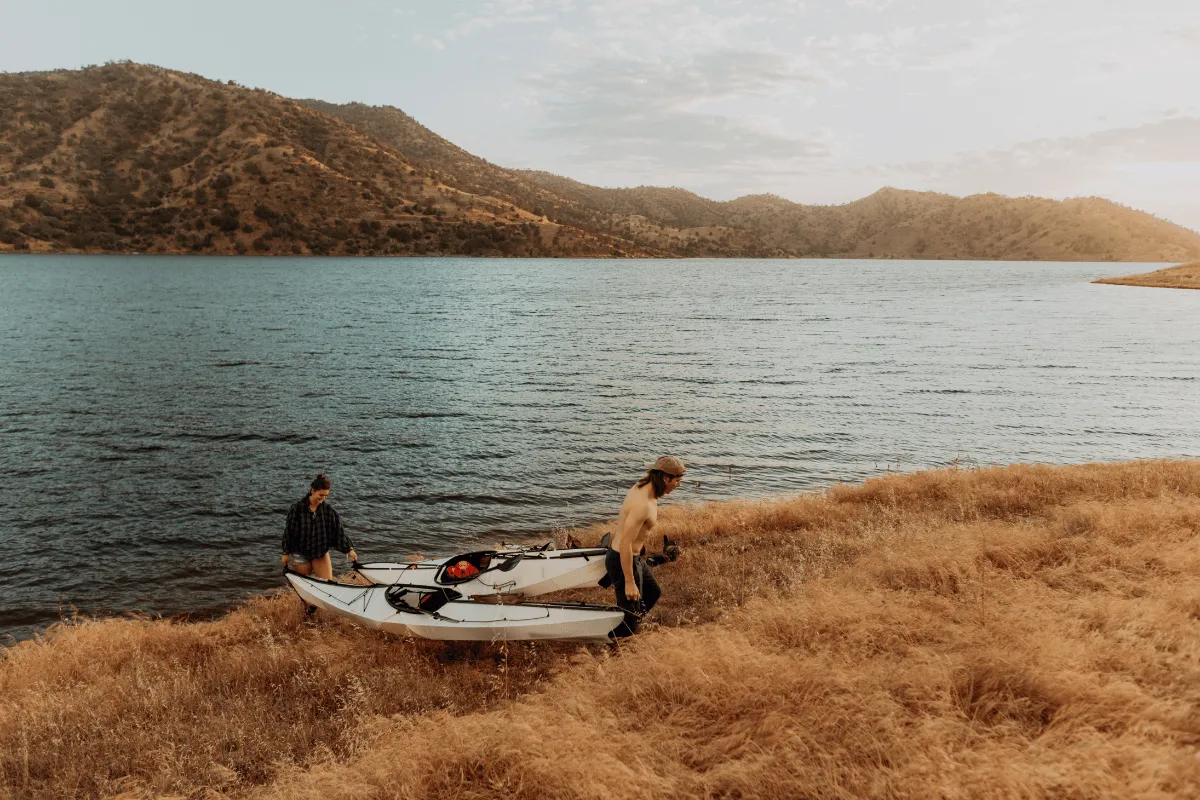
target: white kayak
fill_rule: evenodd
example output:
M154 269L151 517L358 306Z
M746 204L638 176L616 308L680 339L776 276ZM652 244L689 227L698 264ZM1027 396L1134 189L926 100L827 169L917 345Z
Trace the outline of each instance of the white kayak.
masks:
M307 603L348 618L365 626L401 635L407 634L437 640L488 641L551 640L605 641L610 632L623 621L624 612L617 607L570 603L516 603L482 602L465 599L456 589L398 584L386 585L356 585L304 576L288 571L285 576L299 596Z
M435 588L450 587L465 597L504 595L531 597L559 591L596 586L606 573L605 564L606 547L551 550L546 547L506 546L500 549L476 551L444 558L405 563L377 563L355 564L356 571L372 583L385 585L400 584ZM466 577L455 577L455 566L465 561L471 570L479 570Z

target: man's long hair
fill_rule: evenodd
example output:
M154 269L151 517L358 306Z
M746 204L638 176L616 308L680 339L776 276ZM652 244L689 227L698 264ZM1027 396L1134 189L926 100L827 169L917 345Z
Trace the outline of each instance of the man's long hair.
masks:
M651 469L637 482L636 487L642 487L648 484L652 485L654 499L658 499L665 494L668 477L666 473L660 470L655 469Z

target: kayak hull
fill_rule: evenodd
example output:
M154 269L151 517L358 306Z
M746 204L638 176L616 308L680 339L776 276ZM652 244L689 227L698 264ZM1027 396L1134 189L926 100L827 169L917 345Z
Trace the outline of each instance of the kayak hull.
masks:
M289 572L286 579L305 602L367 627L395 634L449 641L511 641L546 640L605 641L611 631L624 620L624 612L617 607L563 603L487 603L464 599L446 599L432 611L422 610L419 601L436 592L425 586L347 584L304 576Z

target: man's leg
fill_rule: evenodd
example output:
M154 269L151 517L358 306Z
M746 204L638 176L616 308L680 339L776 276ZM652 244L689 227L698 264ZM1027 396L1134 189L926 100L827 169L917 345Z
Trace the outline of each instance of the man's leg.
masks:
M644 615L649 613L661 597L661 590L659 585L654 577L650 566L643 560L640 565L640 588L642 596L642 612Z
M613 584L616 605L625 611L624 621L610 633L615 638L621 638L629 636L636 632L639 623L638 610L641 601L632 601L626 598L624 573L620 563L620 556L615 550L609 549L606 555L606 565L607 573ZM638 574L638 569L635 561L635 578Z

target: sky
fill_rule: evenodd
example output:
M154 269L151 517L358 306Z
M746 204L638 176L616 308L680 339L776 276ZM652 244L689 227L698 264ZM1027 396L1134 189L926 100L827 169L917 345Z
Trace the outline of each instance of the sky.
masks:
M675 185L718 200L771 192L800 203L846 203L886 186L964 195L989 191L1011 196L1102 196L1200 231L1200 0L656 0L528 0L393 2L256 1L0 0L0 72L66 69L126 58L265 89L290 97L396 106L453 143L498 165L545 170L600 186Z

